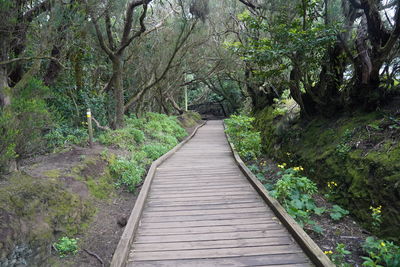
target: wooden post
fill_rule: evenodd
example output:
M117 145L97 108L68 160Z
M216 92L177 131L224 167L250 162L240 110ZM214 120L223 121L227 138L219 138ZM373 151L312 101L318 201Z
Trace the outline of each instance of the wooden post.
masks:
M189 111L188 110L188 99L187 86L185 86L185 112Z
M90 147L93 147L93 134L92 121L92 117L90 108L88 108L87 111L87 121L88 127L89 139L89 143Z

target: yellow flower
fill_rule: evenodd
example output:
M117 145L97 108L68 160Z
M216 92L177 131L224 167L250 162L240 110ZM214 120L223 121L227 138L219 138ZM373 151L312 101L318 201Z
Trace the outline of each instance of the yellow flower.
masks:
M286 153L288 157L289 156L292 154L288 152Z
M283 164L278 164L277 166L282 169L284 169L285 168L287 164L285 163L281 163Z
M332 181L331 181L327 183L328 187L331 189L338 186L338 184L336 182Z
M384 244L386 243L382 242L379 244L383 247L386 245Z
M330 250L328 251L324 251L324 254L329 255L329 254L333 254L334 253Z
M375 215L377 215L381 213L381 209L382 207L381 205L375 208L371 206L370 205L370 210L372 210L372 214Z

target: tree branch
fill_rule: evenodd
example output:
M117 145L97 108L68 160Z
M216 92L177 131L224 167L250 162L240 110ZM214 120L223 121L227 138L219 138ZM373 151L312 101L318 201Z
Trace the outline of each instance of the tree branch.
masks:
M114 50L115 48L115 44L114 39L112 35L111 24L110 16L108 11L107 9L105 16L106 31L108 39L109 46L111 50Z
M363 7L361 3L357 2L357 0L349 0L349 1L354 8L359 9L363 9Z
M11 59L6 61L2 61L1 60L0 65L6 65L21 61L28 61L42 59L48 59L52 60L58 64L61 67L65 69L67 69L67 67L62 64L57 58L50 56L40 56L38 57L22 57Z
M189 37L190 35L193 31L198 21L197 19L192 25L189 30L187 34L184 36L182 40L181 39L184 32L184 28L181 32L174 50L163 72L160 76L160 77L156 78L155 81L144 88L139 92L140 96L138 98L137 95L133 96L127 103L125 106L125 111L134 103L146 92L151 88L157 84L162 80L163 80L170 69L171 66L177 54Z
M145 17L146 19L148 3L149 2L151 1L141 1L139 2L144 2L143 7L143 11L141 15L139 20L140 26L140 30L134 34L134 35L129 38L130 30L131 32L132 23L132 19L133 9L129 11L129 8L127 12L127 17L130 16L130 20L126 20L124 30L123 36L121 40L121 44L119 48L117 54L122 53L122 52L134 39L139 37L142 33L146 31L146 28L144 22ZM139 6L137 5L132 8Z
M114 54L112 50L107 46L104 40L104 38L101 32L98 24L96 19L93 18L93 22L96 32L96 33L100 46L105 53L112 59L114 58Z
M398 40L400 36L400 4L399 1L397 4L397 8L395 18L395 25L393 30L388 40L385 45L381 50L384 56L385 55L391 50Z
M43 2L34 7L28 11L24 13L24 14L22 17L22 21L26 21L30 22L36 17L43 12L49 10L51 5L50 0L47 0Z
M243 0L239 0L240 2L249 7L252 9L259 9L260 7L255 5L252 3L248 1Z

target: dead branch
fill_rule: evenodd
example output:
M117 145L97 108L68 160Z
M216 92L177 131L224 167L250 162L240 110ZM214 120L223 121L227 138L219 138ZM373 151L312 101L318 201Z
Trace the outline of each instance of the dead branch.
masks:
M86 249L83 249L86 253L94 257L100 262L102 266L104 266L104 262L97 254Z
M107 131L111 130L109 127L100 125L100 124L92 115L92 121L95 122L96 125L99 129Z

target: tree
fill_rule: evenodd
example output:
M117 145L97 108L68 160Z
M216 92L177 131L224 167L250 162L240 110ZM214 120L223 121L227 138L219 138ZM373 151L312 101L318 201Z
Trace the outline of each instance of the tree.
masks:
M148 6L151 0L133 0L128 3L126 7L122 33L119 41L115 40L112 31L111 19L108 7L104 10L104 14L97 16L93 15L92 7L88 4L87 5L88 10L91 15L96 32L97 37L101 48L107 55L112 63L112 67L113 73L109 84L112 85L115 103L115 128L122 128L124 125L124 113L125 109L123 79L123 65L124 53L126 49L134 40L138 38L146 31L145 20L147 14ZM142 7L142 11L139 20L140 27L133 34L132 32L135 10L140 7ZM105 40L99 24L100 19L104 20L108 43Z

